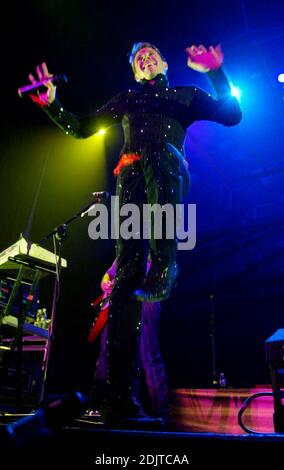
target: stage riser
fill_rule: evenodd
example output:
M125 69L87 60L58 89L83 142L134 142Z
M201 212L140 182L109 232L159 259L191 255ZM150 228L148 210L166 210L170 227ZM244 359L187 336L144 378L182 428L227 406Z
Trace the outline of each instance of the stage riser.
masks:
M265 392L272 392L272 388L267 388L227 389L176 389L171 391L171 398L173 413L172 418L175 430L187 432L206 432L230 434L245 434L238 422L238 413L245 400L256 393ZM243 422L249 428L257 432L266 433L274 433L274 427L273 418L274 406L272 397L259 397L251 402L243 416Z

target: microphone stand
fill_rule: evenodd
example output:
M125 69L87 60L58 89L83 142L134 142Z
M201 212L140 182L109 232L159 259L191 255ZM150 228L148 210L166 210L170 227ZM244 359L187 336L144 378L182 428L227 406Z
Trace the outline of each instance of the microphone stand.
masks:
M52 237L54 241L54 248L56 248L56 238L59 242L58 258L56 261L56 275L54 284L51 314L49 329L48 339L46 344L42 366L42 381L40 393L40 402L43 403L46 398L46 388L47 374L51 349L54 342L54 324L56 312L56 306L59 298L60 278L63 243L67 236L67 226L79 217L82 217L88 213L96 204L101 202L108 197L108 193L92 193L95 200L85 206L77 213L62 224L57 227L38 242L38 244L43 244L49 240Z

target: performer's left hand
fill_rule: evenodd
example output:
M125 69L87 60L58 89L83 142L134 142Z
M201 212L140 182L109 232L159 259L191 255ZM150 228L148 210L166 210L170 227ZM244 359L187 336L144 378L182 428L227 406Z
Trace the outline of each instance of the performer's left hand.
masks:
M204 45L197 46L193 45L186 48L186 52L188 57L187 62L188 67L192 68L192 69L203 73L220 68L222 64L224 59L224 55L221 49L221 45L220 44L215 47L210 46L207 50Z

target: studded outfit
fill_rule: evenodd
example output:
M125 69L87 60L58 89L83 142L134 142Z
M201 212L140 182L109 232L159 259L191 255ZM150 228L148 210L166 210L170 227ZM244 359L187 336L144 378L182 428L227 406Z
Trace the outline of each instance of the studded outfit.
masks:
M161 302L143 302L142 306L141 327L140 352L140 360L145 376L145 380L147 388L147 400L152 415L157 417L168 418L169 412L168 387L167 374L160 347L160 342ZM101 333L100 340L101 345L94 376L94 385L90 395L93 403L95 407L100 409L102 405L104 397L107 378L107 347L108 325L107 322ZM116 273L116 262L115 260L107 272L110 281L113 281ZM110 292L109 286L102 279L101 287L104 293L103 298L109 296ZM147 271L150 267L150 262L147 261ZM107 305L104 303L104 310Z
M228 126L236 125L241 120L241 111L237 100L231 96L229 83L223 68L207 73L217 94L217 99L195 86L185 86L169 87L166 75L160 74L152 80L143 82L139 90L129 90L118 94L91 116L81 118L67 111L57 100L43 109L66 133L78 138L87 137L102 129L121 122L124 133L124 143L120 156L131 155L138 156L130 164L121 164L117 171L117 194L120 206L131 202L142 208L143 203L162 205L168 203L174 205L181 203L190 186L190 178L183 147L187 129L190 125L199 120L209 120ZM127 240L122 238L118 240L116 249L117 265L116 279L112 294L109 323L108 358L109 377L108 384L108 399L111 409L123 414L128 412L135 400L137 389L137 369L139 350L139 328L141 312L141 302L131 298L132 293L140 286L145 275L148 248L142 239L132 237ZM168 265L175 263L177 246L176 239L155 239L152 234L150 241L152 267L157 259Z

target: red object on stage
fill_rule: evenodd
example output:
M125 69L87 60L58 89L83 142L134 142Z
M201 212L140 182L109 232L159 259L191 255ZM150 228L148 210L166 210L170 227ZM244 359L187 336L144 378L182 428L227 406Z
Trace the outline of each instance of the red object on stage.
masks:
M102 293L99 297L94 300L91 304L92 307L95 307L101 303L104 298L104 293Z
M106 323L108 319L108 315L109 309L107 308L101 310L97 318L90 331L88 338L88 342L91 343L95 342L95 341L105 326Z
M122 168L135 162L135 161L139 161L141 158L141 156L136 154L122 154L122 155L120 158L118 163L113 172L115 176L118 176L120 173L122 169Z

